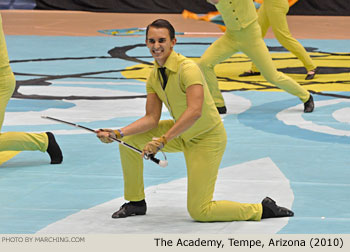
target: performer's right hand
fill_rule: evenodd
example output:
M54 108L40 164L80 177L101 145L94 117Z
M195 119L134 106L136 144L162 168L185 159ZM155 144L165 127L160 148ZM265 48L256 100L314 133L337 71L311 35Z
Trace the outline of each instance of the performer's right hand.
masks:
M98 129L100 130L96 130L97 137L99 138L101 142L106 143L112 143L113 141L112 137L113 138L115 138L120 139L121 137L120 133L111 129ZM120 134L117 134L118 133Z

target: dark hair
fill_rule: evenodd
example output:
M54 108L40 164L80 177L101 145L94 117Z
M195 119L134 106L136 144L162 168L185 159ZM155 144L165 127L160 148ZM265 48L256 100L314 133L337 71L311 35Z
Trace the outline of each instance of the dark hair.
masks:
M169 21L162 19L157 19L147 26L146 31L146 40L148 36L148 31L150 27L163 28L164 28L168 29L171 41L172 40L175 38L175 30L173 26L171 25Z

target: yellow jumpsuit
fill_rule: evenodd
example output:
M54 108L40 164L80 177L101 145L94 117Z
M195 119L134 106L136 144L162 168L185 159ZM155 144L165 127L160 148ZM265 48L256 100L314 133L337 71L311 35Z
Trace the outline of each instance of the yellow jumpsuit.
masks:
M204 88L204 100L201 118L189 129L182 134L165 145L163 152L183 152L186 161L188 181L187 209L192 218L198 221L223 221L246 220L261 220L262 207L260 203L255 204L241 203L229 201L212 201L219 166L225 150L227 138L225 129L217 111L199 67L192 61L173 51L164 65L167 69L168 81L164 91L161 85L161 78L158 72L159 65L155 62L155 67L147 80L147 93L156 93L161 100L166 106L175 121L179 118L186 108L186 88L194 84L202 84ZM143 176L143 160L139 154L123 146L119 146L124 177L124 196L127 201L139 201L145 199ZM161 120L156 128L144 133L128 136L122 140L140 149L155 137L163 136L174 124L173 120Z
M289 10L289 5L287 0L264 0L258 11L258 22L261 28L262 36L264 38L266 34L269 27L271 26L273 32L276 38L282 46L295 55L303 64L307 71L314 70L316 67L313 62L309 55L303 46L294 38L292 36L289 29L286 16ZM256 66L252 63L252 71L257 72L258 70Z
M39 150L43 152L47 151L48 143L48 137L46 133L35 133L13 132L1 133L1 130L4 119L6 107L10 98L14 92L15 86L15 78L10 66L8 56L6 44L2 26L2 19L0 14L0 164L1 162L1 156L4 156L3 151L10 151Z
M256 65L266 80L289 93L298 97L304 103L310 98L310 93L296 82L285 74L278 72L273 62L266 45L263 40L260 27L257 21L256 9L252 0L221 0L215 5L217 9L221 14L226 26L225 34L213 43L203 54L199 62L199 66L204 74L215 103L216 107L221 107L225 106L225 102L218 86L218 82L214 70L214 66L240 51L246 54Z

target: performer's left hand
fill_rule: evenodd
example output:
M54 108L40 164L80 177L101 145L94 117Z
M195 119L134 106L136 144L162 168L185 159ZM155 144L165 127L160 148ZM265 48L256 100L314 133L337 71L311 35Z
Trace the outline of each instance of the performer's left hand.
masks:
M153 138L153 140L146 144L144 148L143 147L142 156L147 155L154 155L160 150L164 147L167 142L165 136L163 136L159 138Z

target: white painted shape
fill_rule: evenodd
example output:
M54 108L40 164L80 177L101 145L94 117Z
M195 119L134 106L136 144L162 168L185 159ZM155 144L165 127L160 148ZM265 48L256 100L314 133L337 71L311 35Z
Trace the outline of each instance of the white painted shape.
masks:
M48 81L53 84L58 84L63 85L67 84L68 85L105 85L119 86L121 85L144 86L147 84L143 82L123 82L117 81L119 82L107 81L56 81L58 80L50 81L52 80Z
M107 89L99 88L77 87L68 87L56 86L21 86L17 92L27 95L35 95L58 96L96 96L100 97L117 96L128 96L145 95L145 93L141 93L124 91Z
M58 124L60 123L41 118L42 115L45 115L72 122L89 122L103 120L110 120L114 118L125 117L142 117L145 113L145 105L146 99L142 98L135 98L137 99L117 100L73 100L66 101L75 104L73 107L65 109L52 108L42 111L14 112L6 112L4 124L5 126L20 125L37 125Z
M112 219L111 214L117 210L125 202L123 198L118 198L94 207L83 210L49 225L37 232L41 234L61 234L66 233L75 234L96 234L100 233L117 234L128 234L132 233L143 234L178 233L187 234L193 233L202 234L256 234L260 233L269 234L279 232L288 222L289 218L283 218L265 219L261 221L223 222L202 223L193 221L187 212L186 206L187 184L187 178L182 178L167 183L149 187L145 190L148 207L147 215L131 217L123 219ZM214 200L223 199L244 202L259 203L266 195L276 200L277 204L290 208L294 199L294 195L288 180L270 158L264 158L220 169L214 196Z
M350 136L350 130L342 130L323 125L319 125L311 121L305 120L302 115L304 114L303 109L303 104L299 104L299 105L291 107L281 111L276 115L277 119L281 121L287 125L293 125L303 129L326 134L341 136ZM333 100L328 100L315 102L315 110L320 107L332 105L343 102L350 102L349 100L345 99L331 99Z
M333 118L338 121L344 123L350 123L350 107L345 107L347 108L344 108L337 110L332 113Z
M220 116L224 119L227 115L234 114L240 114L244 112L249 109L252 105L250 100L245 98L241 96L239 96L230 92L223 92L222 94L224 98L225 102L225 105L227 109L227 114L224 114Z

